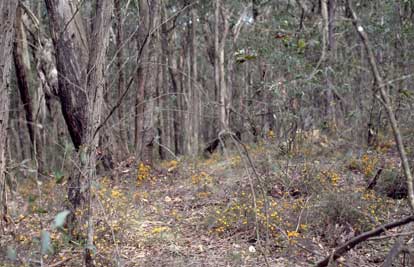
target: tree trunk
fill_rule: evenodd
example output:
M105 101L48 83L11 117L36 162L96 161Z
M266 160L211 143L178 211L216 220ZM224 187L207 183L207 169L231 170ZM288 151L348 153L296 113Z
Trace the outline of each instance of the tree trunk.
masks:
M189 41L190 45L190 49L189 68L190 72L189 81L189 88L188 99L190 103L188 103L189 118L188 121L188 131L187 135L188 139L187 146L187 151L190 155L195 156L198 154L199 150L200 121L201 116L200 109L201 108L200 91L197 85L197 70L197 31L196 33L197 22L196 11L194 6L191 11L191 16L190 39Z
M333 7L334 9L333 0L321 0L321 10L323 22L322 37L323 46L322 49L322 62L324 62L324 72L326 83L325 100L326 98L326 109L327 125L329 129L332 133L335 133L337 128L336 121L335 106L335 102L333 92L333 82L332 71L330 67L331 62L333 62L333 57L332 50L334 47L334 37L333 26L334 17L330 17L334 15Z
M112 0L98 0L95 4L94 15L92 19L91 34L87 39L82 20L78 11L71 1L65 0L46 0L46 5L48 12L51 32L56 52L56 61L58 73L59 93L63 114L73 142L78 153L80 167L70 178L68 184L68 196L72 218L72 223L80 223L74 219L74 213L82 205L86 210L86 221L88 225L88 235L85 253L85 266L93 266L91 248L93 244L93 215L91 202L90 185L96 171L96 149L98 145L99 137L97 130L100 124L103 101L105 55L106 51L112 11Z
M335 57L336 40L334 35L335 33L335 16L336 0L328 0L327 5L328 25L328 51Z
M6 1L0 1L0 31L1 35L0 42L0 114L0 230L4 230L3 224L7 221L7 201L5 177L6 165L6 157L7 131L9 115L9 107L10 97L9 99L10 74L12 55L12 43L14 35L14 24L17 4L18 0L10 0Z
M112 0L98 0L96 3L96 9L95 16L92 21L92 31L89 46L89 55L87 83L88 107L87 122L82 144L87 148L85 164L81 161L82 172L79 175L87 175L84 178L84 187L88 189L86 191L87 207L88 211L87 216L88 223L87 244L85 254L85 266L95 266L92 258L93 252L93 226L92 195L90 191L92 179L96 176L96 150L99 144L99 132L97 132L101 122L102 107L104 100L103 96L105 81L104 77L105 61L105 57L108 43L109 31L111 21L112 9Z
M228 130L229 124L229 102L227 88L226 84L225 67L225 55L224 51L225 47L225 43L229 27L227 18L222 14L222 4L221 0L217 0L215 3L215 10L214 39L215 58L214 63L214 75L216 90L218 90L220 97L219 101L220 111L219 119L220 123L220 130Z
M171 95L169 98L171 99L170 104L171 102L172 116L172 140L175 154L181 154L180 147L179 137L180 131L180 126L179 101L180 96L179 93L179 81L177 73L177 69L179 68L176 57L172 53L168 53L168 69L170 77L171 83ZM177 37L176 33L173 33L172 41L173 45L176 43L176 39Z
M155 70L150 64L151 59L153 59L151 51L151 46L153 42L152 38L154 34L153 31L155 23L158 18L158 4L154 1L139 0L139 15L140 27L138 31L137 40L138 49L142 52L142 56L138 58L138 69L136 74L137 88L137 93L135 111L135 140L136 158L147 164L152 164L152 157L153 143L156 133L153 116L154 106L153 99L147 99L147 96L153 97L155 91L148 85L153 77L148 75L151 70Z
M259 0L252 0L252 8L253 22L256 22L257 19L260 14L259 9Z
M116 23L117 30L116 33L116 50L118 78L118 99L120 98L125 88L124 55L124 50L123 45L124 47L123 39L124 34L121 3L121 0L114 0L114 12ZM122 103L118 108L118 119L120 142L124 147L125 150L128 154L128 144L127 139L128 141L127 135L124 128L124 115Z
M144 94L146 78L146 74L145 69L142 62L147 62L147 54L146 52L148 47L146 37L148 33L148 6L145 2L140 0L138 3L139 15L139 27L137 35L137 49L140 50L142 49L142 57L137 60L138 67L136 75L136 79L137 87L135 103L135 115L134 120L135 124L134 131L134 144L135 152L138 159L142 149L143 118L144 108Z
M58 72L64 76L59 76L58 81L58 94L61 104L62 112L72 140L76 149L80 148L86 127L87 102L87 95L85 90L87 79L86 80L87 72L86 68L88 61L88 41L81 16L74 5L71 0L45 0L49 16L49 24L54 45L56 52L56 64ZM96 39L93 43L97 43Z
M161 19L164 23L161 24L161 30L160 34L161 44L161 52L162 86L163 90L160 90L160 94L162 94L160 101L162 108L160 116L160 128L161 134L160 134L162 142L161 150L160 154L165 157L165 152L168 148L169 151L172 147L171 134L172 130L171 129L170 117L169 101L170 97L169 92L169 86L168 79L169 75L168 56L169 52L168 37L168 33L166 17L166 10L164 2L161 7Z
M18 7L16 12L15 29L15 37L13 49L13 55L18 88L19 90L20 96L25 112L26 122L32 147L31 152L33 158L37 160L38 173L44 173L43 167L42 150L42 143L37 128L36 111L33 110L32 98L30 95L30 62L28 62L28 51L26 35L24 30L22 17L23 11L21 7Z

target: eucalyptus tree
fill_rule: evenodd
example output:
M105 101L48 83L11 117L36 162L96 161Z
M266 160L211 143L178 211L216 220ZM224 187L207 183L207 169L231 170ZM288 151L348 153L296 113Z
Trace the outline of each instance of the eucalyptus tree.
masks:
M112 8L113 0L97 0L91 13L91 29L86 28L86 19L81 16L81 3L68 0L45 0L49 18L49 24L56 53L56 60L59 88L58 94L60 99L63 114L71 137L79 156L79 168L71 176L68 185L68 198L71 204L70 208L72 212L72 223L76 222L73 217L77 209L82 205L87 212L88 235L85 262L86 266L92 266L93 228L93 212L91 203L92 199L90 188L96 169L96 150L98 146L103 99L105 60L109 29L111 25Z
M0 1L0 30L1 34L0 43L0 116L0 230L3 230L3 225L7 220L7 203L6 182L5 178L6 170L6 155L7 131L9 120L9 105L10 101L9 97L10 91L10 72L12 60L12 52L14 33L14 24L16 12L16 9L18 2L17 0L12 0L8 1Z

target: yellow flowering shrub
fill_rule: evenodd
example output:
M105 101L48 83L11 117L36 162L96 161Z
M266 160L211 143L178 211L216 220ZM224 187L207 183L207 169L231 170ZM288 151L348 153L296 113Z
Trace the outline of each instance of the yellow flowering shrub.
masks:
M337 186L339 181L341 177L340 177L339 173L338 173L334 171L324 171L322 172L324 175L333 186Z
M149 165L145 165L145 164L141 162L138 166L137 175L137 183L140 184L146 179L149 178L150 174L151 167Z
M290 228L294 227L297 218L296 215L290 216L301 210L304 206L303 199L283 199L282 201L272 198L268 198L267 203L261 198L256 199L256 207L253 203L251 193L242 192L238 194L235 194L233 203L225 208L216 208L211 215L214 219L212 225L212 231L218 234L223 234L229 231L252 229L256 228L256 219L261 229L260 231L268 231L275 239L286 235L284 232L281 236L281 229ZM303 232L307 231L307 225L303 223L299 230ZM295 235L295 231L292 231L288 237L294 237L291 235Z
M269 130L267 133L267 137L270 139L274 139L275 138L275 134L273 130Z
M300 237L299 236L299 232L295 230L296 231L287 231L287 236L289 239L294 238Z
M365 176L368 177L372 176L374 173L375 168L378 162L378 158L371 156L367 154L364 154L361 160L362 166L362 170Z
M208 185L206 184L211 184L212 182L213 181L211 176L205 172L201 171L203 172L201 172L197 174L193 174L191 177L192 184L196 185L201 184Z

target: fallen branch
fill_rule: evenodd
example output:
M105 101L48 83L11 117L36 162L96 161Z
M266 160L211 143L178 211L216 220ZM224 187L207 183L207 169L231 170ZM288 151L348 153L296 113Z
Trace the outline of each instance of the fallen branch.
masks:
M331 254L326 257L321 261L316 264L316 267L323 267L327 266L331 258L335 260L353 248L360 243L372 237L377 236L386 231L409 223L414 221L414 215L412 215L399 220L394 222L379 226L372 230L361 234L349 240L339 247Z
M64 264L65 263L70 260L72 259L69 257L67 258L66 258L62 260L55 263L49 265L49 267L57 267Z
M369 241L375 241L382 240L390 238L402 237L409 236L414 236L414 231L409 231L411 232L404 232L392 234L390 234L382 236L370 238Z

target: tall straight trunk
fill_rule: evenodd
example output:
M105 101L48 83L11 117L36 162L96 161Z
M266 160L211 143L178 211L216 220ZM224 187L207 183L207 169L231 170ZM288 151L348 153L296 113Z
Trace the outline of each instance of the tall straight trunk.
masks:
M153 93L152 88L148 85L151 78L148 74L153 68L149 67L152 58L151 49L153 32L154 25L157 19L158 11L158 4L154 1L139 0L139 14L140 26L137 37L138 50L142 50L142 56L138 60L137 64L139 65L136 75L137 81L137 93L135 111L135 146L137 158L147 164L152 164L152 157L153 141L155 137L155 131L153 113L153 101L146 101L147 96L153 97Z
M328 0L327 4L328 26L328 51L335 57L336 40L334 35L335 33L335 14L336 4L336 0Z
M8 129L10 95L9 95L11 60L13 39L14 35L14 27L13 27L15 19L16 9L18 2L17 0L10 0L6 1L0 1L0 31L1 35L0 42L0 115L0 229L3 233L4 227L4 223L7 222L7 206L6 183L5 179L6 161L7 127Z
M124 57L124 50L123 46L124 46L123 40L124 36L122 13L121 0L114 0L114 12L116 23L116 41L117 63L116 61L117 66L118 82L117 89L118 99L120 98L124 90L125 86ZM123 122L124 118L123 105L118 106L118 120L119 129L120 143L125 146L124 148L128 153L128 146L127 141L128 139L125 131Z
M186 122L187 118L186 113L187 109L186 108L185 94L188 88L188 83L186 83L187 79L182 73L189 73L189 70L186 70L186 57L188 49L188 45L185 38L183 38L180 52L178 58L176 72L180 72L180 75L177 75L178 87L177 95L176 99L177 101L177 106L176 110L177 114L178 129L176 133L177 143L178 145L177 154L181 154L185 153L184 140L185 135L186 131L182 129L186 126Z
M159 93L164 95L160 99L161 105L159 106L163 108L160 115L161 139L163 141L161 149L162 150L161 154L165 155L165 151L164 146L169 149L173 148L172 147L172 142L171 133L172 133L170 120L171 116L171 112L169 108L169 102L170 97L169 92L169 67L168 56L169 52L168 37L168 33L166 17L166 10L164 2L161 7L161 22L162 20L160 37L161 41L161 54L162 76L162 86L163 90Z
M25 111L26 123L28 130L31 143L31 155L37 160L38 172L43 173L42 144L36 125L37 124L35 116L36 111L33 110L32 98L30 94L30 62L28 62L28 51L26 35L24 31L22 16L23 12L22 8L18 7L16 12L15 29L15 37L13 49L13 54L17 83L22 103Z
M139 67L137 71L137 87L135 103L135 118L134 141L134 145L137 156L142 152L143 142L143 127L145 107L145 88L147 76L147 70L143 67ZM142 57L143 60L148 57L144 54Z
M221 42L219 50L219 56L220 88L220 112L221 122L223 129L228 129L229 127L229 110L230 106L229 97L229 93L227 87L226 79L225 66L225 53L224 49L225 43L225 37L224 37Z
M7 134L7 128L9 123L10 85L10 74L12 49L14 33L14 24L17 4L17 0L12 0L8 1L1 1L0 4L0 80L0 155L0 229L3 233L4 228L3 226L6 221L7 223L7 204L6 181L5 177L6 171L6 156Z
M139 28L137 36L137 50L143 49L142 58L138 58L138 67L136 75L137 89L136 93L135 106L135 118L134 141L134 147L137 155L141 153L142 147L143 120L144 112L144 96L146 80L146 70L142 62L147 62L147 54L148 46L145 38L148 33L148 29L149 25L148 20L148 6L145 2L140 0L139 3Z
M157 78L155 94L156 99L155 104L158 108L156 114L154 114L156 122L156 131L157 139L156 141L158 149L158 153L160 160L165 160L166 157L165 152L165 147L162 130L164 129L164 124L163 111L159 108L164 106L163 95L164 81L164 77L163 70L164 72L163 58L164 56L162 52L161 44L158 48L159 53L157 59ZM161 35L160 33L160 38L162 38Z
M139 67L137 71L137 89L135 103L135 117L134 140L134 145L137 155L141 154L143 143L142 139L143 133L143 126L145 106L144 97L145 99L145 92L146 78L147 76L146 71L143 67ZM142 59L147 58L143 54Z
M214 39L215 58L214 63L214 76L216 89L218 90L220 97L219 101L220 111L219 117L220 125L220 130L227 130L229 127L229 99L226 82L225 65L225 44L228 31L229 27L227 18L222 14L222 0L216 0L215 3L215 10Z
M105 57L108 44L112 10L112 0L97 0L95 8L95 15L92 21L92 28L90 40L95 40L89 43L89 52L87 84L88 105L87 125L83 139L84 148L86 148L85 155L85 162L81 162L82 171L79 175L86 175L84 183L84 187L87 189L85 198L87 202L87 223L88 227L87 236L87 246L85 252L85 263L86 267L90 266L94 266L93 255L93 224L92 195L90 191L92 179L96 176L96 150L99 144L99 132L97 132L101 122L102 108L104 101L104 91L105 81L104 77L105 61Z
M201 105L201 92L198 86L198 77L197 54L198 54L197 47L198 43L197 42L197 19L196 9L194 8L191 12L191 18L193 22L191 29L192 40L191 45L191 74L192 80L191 85L191 89L193 93L193 100L192 104L194 107L192 114L193 118L192 121L193 127L193 131L192 150L191 148L192 155L197 155L199 151L200 143L200 139Z
M143 116L144 121L143 122L142 151L140 157L141 161L148 165L153 165L153 156L154 140L157 135L155 125L154 111L155 105L154 97L156 89L158 76L155 73L157 69L158 65L151 64L148 68L148 72L152 74L148 76L147 85L145 89L145 93L144 97L145 101L145 113ZM148 57L151 62L154 62L156 59L156 54L151 52Z
M181 124L179 110L179 100L180 96L179 94L180 88L180 84L179 79L177 73L179 66L177 59L172 53L168 53L168 67L171 83L171 93L172 97L170 97L171 101L172 117L172 130L173 128L172 136L172 140L175 154L179 154L183 151L180 150L180 142L179 137ZM172 38L172 42L174 46L176 44L177 34L173 33Z
M220 43L220 16L221 0L217 0L216 2L215 0L214 23L214 73L215 91L218 92L217 95L221 92L220 67L219 53ZM219 129L221 129L225 127L223 118L222 117L223 115L222 110L223 112L224 103L221 102L221 97L220 99L216 99L219 103L219 108L220 112L219 119L221 125L220 125Z
M227 90L227 97L228 95L227 103L227 117L229 123L231 119L230 116L230 105L233 103L237 105L236 98L238 97L241 99L243 95L240 90L236 90L235 86L236 80L236 75L235 64L234 60L229 60L227 63L227 83L228 81ZM244 24L245 11L242 11L236 24L232 28L231 33L232 37L231 42L231 51L236 51L237 47L237 41L240 35L242 28ZM236 133L240 136L241 127L237 116L234 121L235 126L232 128L236 130ZM224 18L227 20L229 18Z
M325 93L326 103L326 111L327 125L331 132L335 133L337 128L336 118L335 103L333 91L333 81L332 72L330 66L334 61L332 52L334 47L334 17L329 17L334 15L334 5L332 0L321 0L321 10L323 22L322 37L323 46L322 51L322 58L325 67L324 71L326 83L326 89Z
M197 86L198 73L197 62L197 24L196 9L193 7L191 11L191 16L190 39L190 46L189 69L190 73L189 78L189 95L188 99L190 103L188 103L189 118L188 121L188 134L187 151L190 155L195 156L198 154L199 147L200 125L201 114L200 111L201 105L200 92Z

